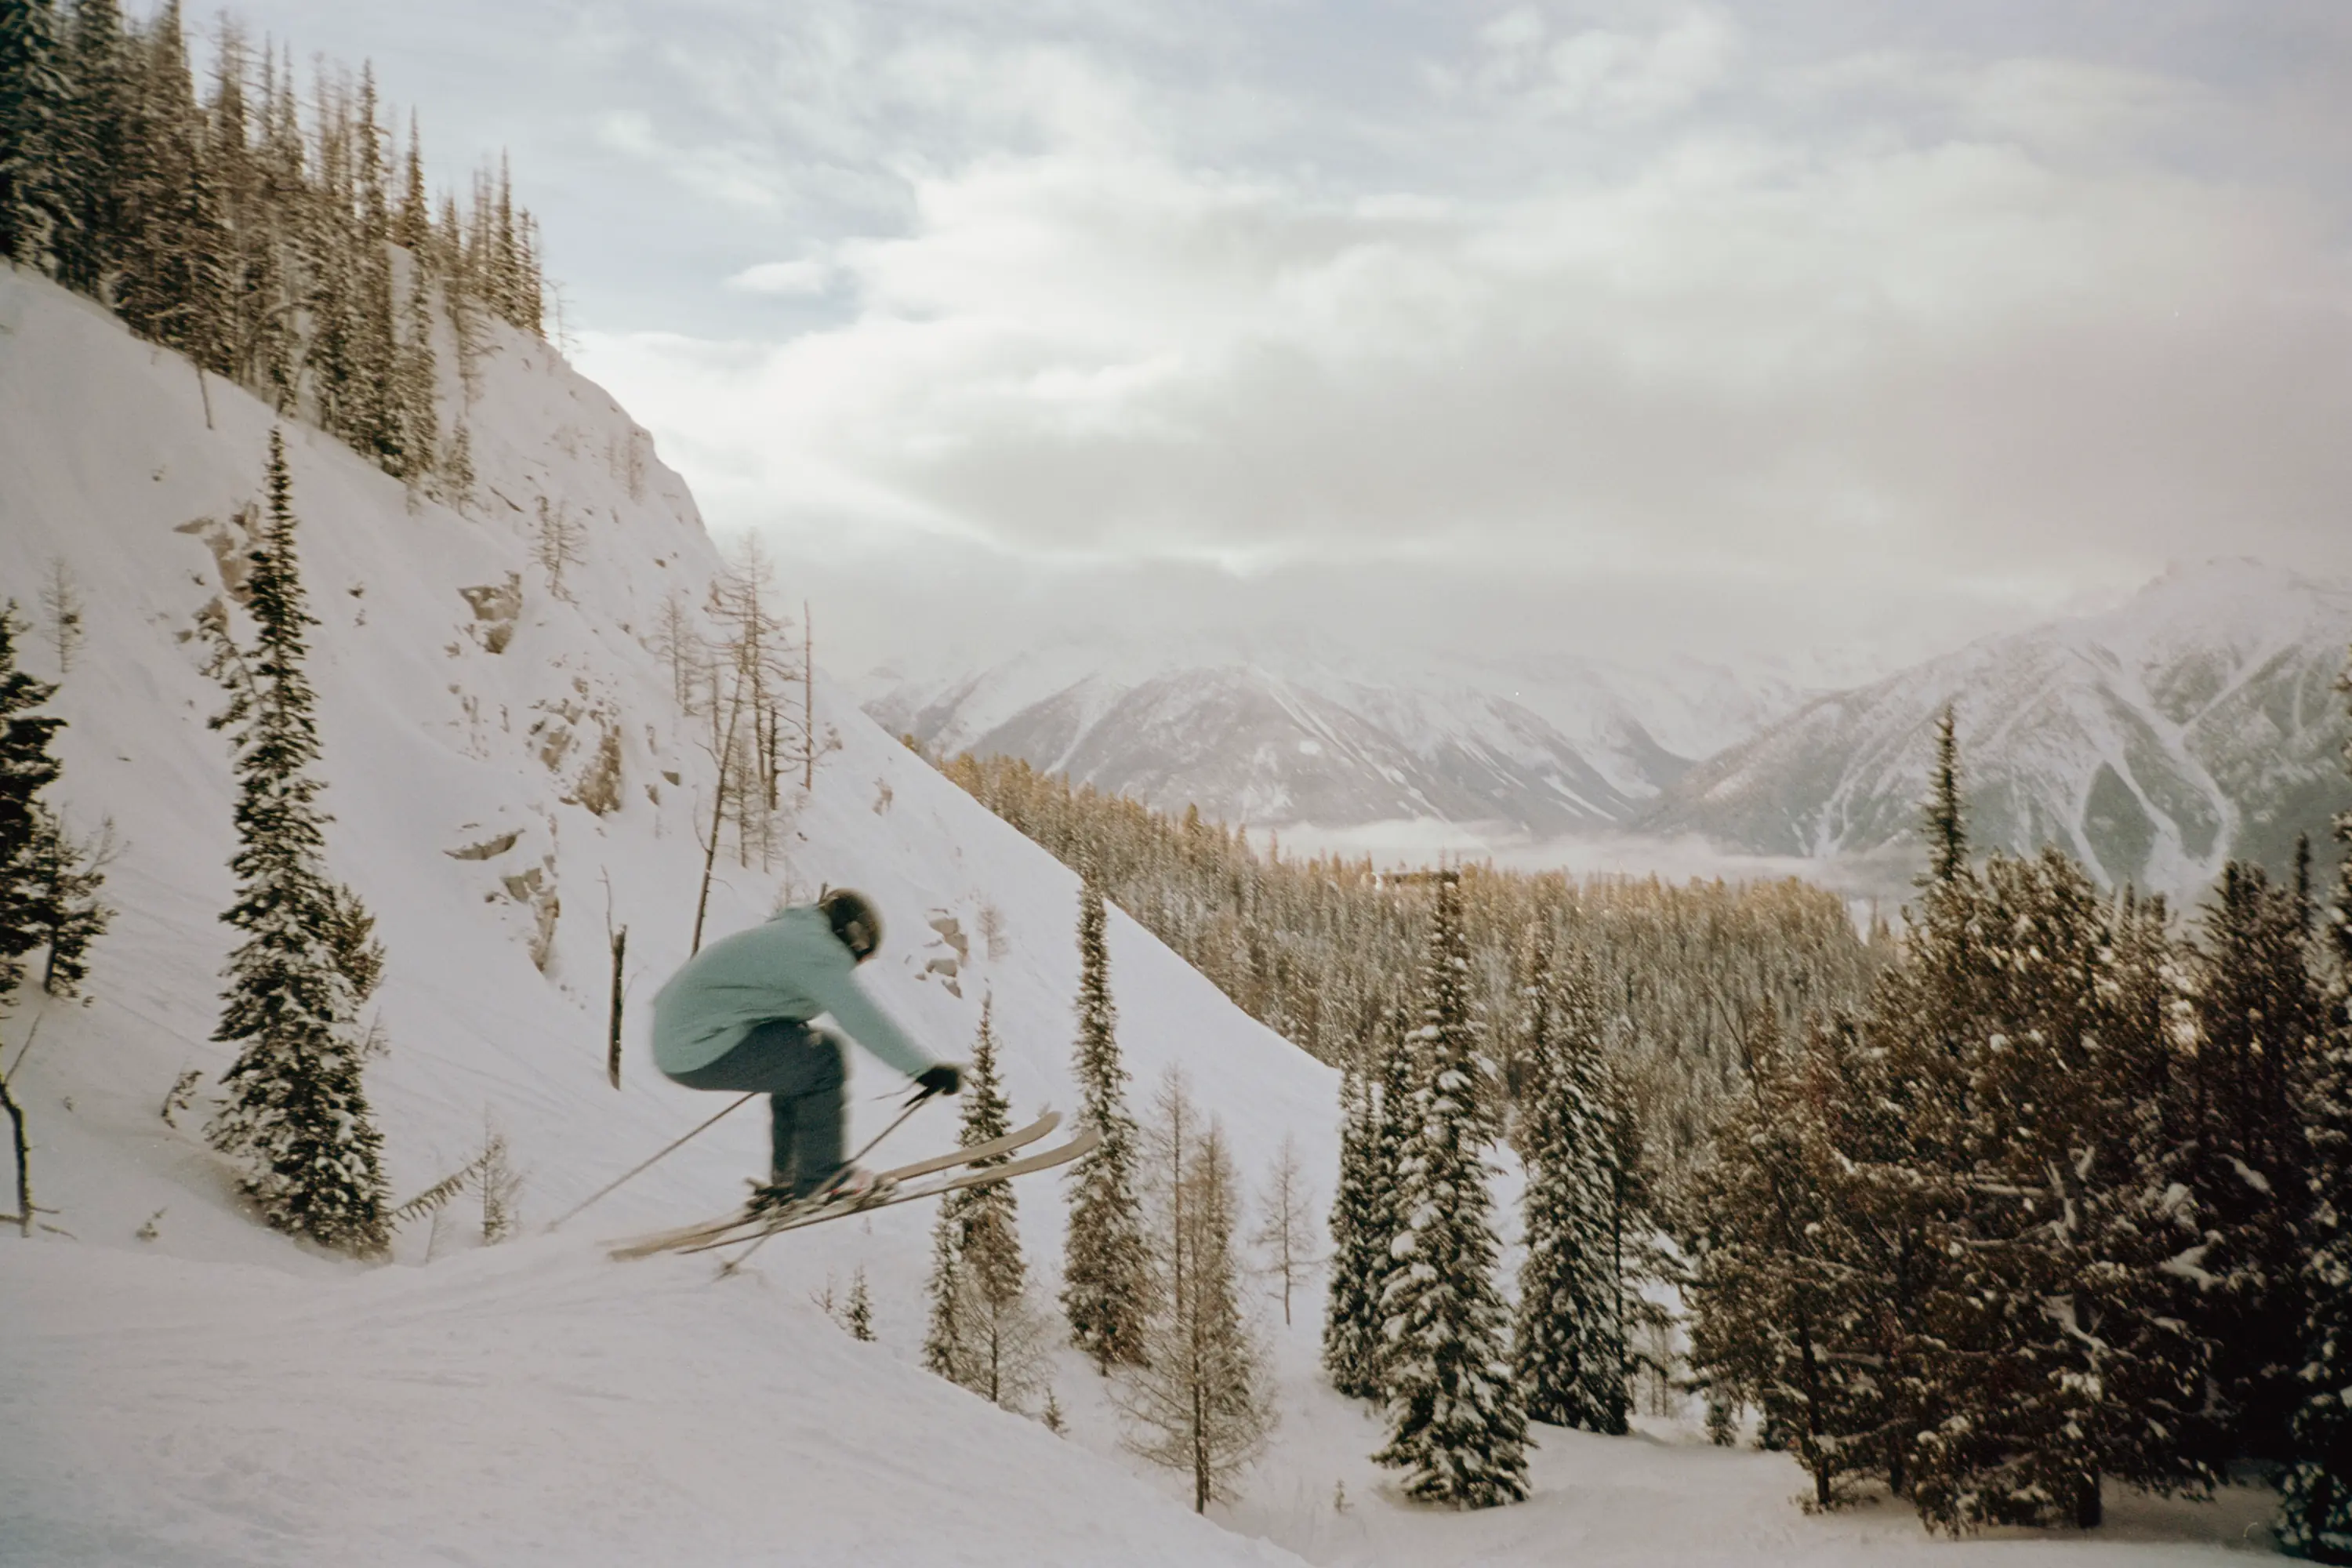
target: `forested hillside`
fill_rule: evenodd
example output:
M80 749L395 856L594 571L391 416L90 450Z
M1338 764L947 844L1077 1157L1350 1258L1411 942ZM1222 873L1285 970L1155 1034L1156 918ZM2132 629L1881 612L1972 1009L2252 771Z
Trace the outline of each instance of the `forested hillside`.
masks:
M1525 873L1469 865L1459 877L1474 988L1507 1087L1515 1090L1523 1078L1511 1044L1522 1006L1514 963L1532 928L1591 959L1608 1020L1611 1051L1638 1100L1655 1156L1671 1166L1684 1162L1704 1140L1717 1100L1741 1076L1741 1037L1763 1011L1792 1028L1810 1013L1853 1005L1864 994L1886 949L1884 928L1859 932L1852 913L1835 895L1794 879L1755 885ZM1289 858L1189 811L1180 821L1127 798L1076 788L1015 758L962 756L940 762L949 777L1070 866L1097 877L1111 897L1254 1016L1326 1062L1349 1063L1412 1005L1430 910L1428 883L1381 874L1368 858Z
M429 191L419 125L410 117L404 153L393 146L373 73L316 66L306 125L291 47L255 50L236 21L223 18L209 82L200 87L188 56L178 0L142 23L127 24L114 0L79 0L63 16L45 4L10 5L0 31L0 254L103 303L139 335L184 353L198 374L230 378L282 414L301 416L340 437L387 472L456 505L468 499L474 475L465 407L445 420L436 404L436 323L446 319L467 407L478 394L488 319L540 334L545 298L532 215L514 203L504 167L474 174L467 205Z

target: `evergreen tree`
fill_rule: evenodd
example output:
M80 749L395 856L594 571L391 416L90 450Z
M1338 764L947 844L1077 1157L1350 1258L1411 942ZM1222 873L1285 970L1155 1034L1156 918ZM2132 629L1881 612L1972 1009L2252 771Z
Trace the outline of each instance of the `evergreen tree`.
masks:
M128 50L117 0L76 0L67 40L67 69L72 89L68 107L68 130L62 145L62 175L72 203L70 219L62 235L58 278L68 287L108 302L125 247L125 132L130 115Z
M1513 1356L1530 1418L1609 1435L1626 1432L1624 1283L1621 1271L1620 1166L1613 1089L1601 1051L1600 1023L1589 977L1573 965L1557 961L1551 933L1540 927L1530 930L1522 989L1521 1055L1529 1079L1520 1137L1528 1172L1524 1201L1527 1255L1522 1266Z
M1402 1168L1420 1126L1419 1096L1424 1083L1426 1060L1422 1032L1401 1005L1387 1011L1381 1019L1380 1076L1374 1107L1375 1129L1371 1148L1370 1224L1368 1237L1373 1258L1374 1334L1372 1375L1367 1396L1386 1401L1389 1392L1388 1365L1393 1346L1387 1329L1390 1312L1385 1303L1389 1287L1402 1267L1396 1252L1397 1238L1404 1227Z
M872 1317L872 1300L866 1272L862 1266L854 1271L850 1289L843 1310L842 1323L852 1338L863 1342L873 1342L876 1339Z
M1010 1182L950 1192L944 1199L935 1228L929 1320L924 1347L925 1366L1002 1405L1014 1405L1035 1388L1041 1370L1045 1331L1030 1298L1017 1225L1017 1196ZM992 999L986 999L962 1094L961 1143L967 1147L1003 1137L1010 1130L1010 1107L1002 1087L992 1026ZM979 1164L1003 1164L1012 1156L1002 1154Z
M240 1047L223 1080L230 1095L207 1135L239 1168L239 1184L273 1226L362 1257L382 1253L389 1239L380 1135L373 1125L361 1080L367 1044L357 1014L382 961L357 900L326 876L313 693L306 673L308 616L295 547L296 521L282 435L272 430L267 509L246 584L257 637L250 656L237 645L218 605L205 626L214 649L213 670L231 693L228 707L215 722L234 736L238 788L236 809L238 898L222 918L245 937L229 957L222 1017L213 1038Z
M114 850L110 819L89 841L76 840L58 814L43 807L37 814L34 840L25 862L25 890L30 895L26 921L45 953L40 984L47 994L63 998L77 995L89 970L89 949L109 926L115 910L101 900L105 865Z
M132 59L131 125L128 130L126 263L116 292L115 308L134 331L184 353L203 369L229 374L229 247L221 195L207 150L184 44L178 0L170 0L141 35Z
M1702 1176L1697 1197L1707 1218L1698 1239L1691 1361L1717 1403L1752 1403L1761 1413L1768 1443L1791 1449L1812 1480L1815 1509L1833 1506L1843 1480L1872 1458L1845 1440L1867 1418L1857 1415L1851 1365L1842 1354L1848 1327L1841 1279L1826 1247L1833 1211L1821 1179L1824 1139L1801 1060L1783 1047L1775 1019L1767 1012L1747 1031L1747 1096L1731 1109L1717 1131L1717 1157Z
M1135 1189L1136 1127L1125 1106L1127 1075L1116 1041L1116 1016L1108 984L1105 905L1101 890L1089 878L1081 883L1078 932L1081 969L1075 1075L1082 1095L1082 1121L1100 1131L1101 1141L1073 1166L1062 1302L1075 1345L1094 1358L1099 1371L1139 1361L1147 1301L1146 1255Z
M1983 872L1982 1005L1964 1053L1969 1115L1953 1135L1968 1196L1948 1221L1955 1249L1932 1309L1942 1342L1929 1366L1944 1414L1920 1438L1916 1499L1928 1520L1956 1530L1987 1522L2097 1524L2106 1476L2158 1490L2200 1487L2211 1474L2200 1452L2210 1345L2188 1324L2186 1292L2202 1242L2193 1203L2169 1164L2160 1121L2169 1064L2169 995L2158 910L2109 906L2071 858L2048 850L2031 861L1995 858Z
M399 467L389 470L415 484L424 482L439 467L439 434L436 405L436 358L432 342L433 321L427 275L421 256L412 254L408 263L409 289L404 332L394 350L395 362L390 391L388 422L395 433Z
M2301 1234L2306 1251L2303 1280L2306 1314L2300 1339L2305 1358L2296 1379L2301 1398L2291 1417L2288 1468L2283 1480L2280 1537L2288 1552L2323 1563L2352 1565L2352 1030L2339 1027L2330 1048L2315 1068L2304 1100L2311 1154L2312 1203Z
M54 275L72 221L71 192L64 184L65 153L71 128L69 91L61 59L62 48L53 0L0 0L0 258Z
M1326 1303L1322 1363L1335 1388L1351 1397L1370 1398L1379 1396L1379 1293L1388 1269L1386 1205L1378 1198L1381 1173L1375 1165L1379 1125L1372 1091L1355 1058L1343 1064L1339 1090L1340 1131L1339 1175L1328 1226L1333 1247Z
M2176 1080L2179 1106L2171 1135L2179 1146L2181 1169L2195 1193L2210 1245L2201 1266L2218 1281L2197 1298L2198 1322L2217 1345L2216 1377L2229 1409L2229 1443L2218 1459L2249 1454L2273 1459L2284 1455L2294 1393L2304 1308L2301 1285L2302 1246L2296 1235L2307 1154L2294 1091L2325 1030L2324 1004L2308 964L2308 905L2292 888L2272 887L2262 868L2231 862L2225 867L2206 916L2195 967L2196 1050L2182 1054Z
M1469 961L1458 877L1440 878L1424 974L1421 1048L1426 1055L1424 1079L1413 1095L1413 1125L1397 1168L1395 1264L1382 1298L1390 1438L1375 1461L1405 1471L1402 1486L1415 1498L1458 1507L1487 1507L1526 1498L1525 1411L1508 1363L1507 1319L1492 1280L1498 1244L1491 1226L1483 1151L1494 1136L1476 1058Z
M1936 731L1936 756L1931 776L1931 798L1927 810L1926 836L1929 850L1928 881L1935 886L1950 885L1967 870L1969 859L1960 790L1955 709L1948 705L1937 717Z
M2336 832L2344 855L2337 888L2325 914L2331 1005L2326 1049L2308 1066L2301 1095L2301 1129L2308 1153L2308 1200L2300 1231L2305 1256L2303 1282L2307 1316L2299 1339L2304 1353L2290 1434L2290 1463L2284 1479L2280 1536L2287 1552L2322 1563L2352 1565L2352 811L2336 819ZM2352 664L2339 686L2352 697ZM2345 751L2347 772L2352 772L2352 742Z
M16 646L25 628L13 600L0 606L0 1006L12 997L25 976L24 957L47 941L45 915L47 901L39 866L43 840L51 821L39 795L59 775L62 768L51 751L56 734L64 725L63 719L37 711L54 695L55 686L36 679L16 665Z

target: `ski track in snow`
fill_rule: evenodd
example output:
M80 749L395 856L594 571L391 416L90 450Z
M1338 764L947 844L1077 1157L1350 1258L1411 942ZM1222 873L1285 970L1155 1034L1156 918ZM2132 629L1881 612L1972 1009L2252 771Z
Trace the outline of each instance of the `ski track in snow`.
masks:
M29 1115L37 1195L72 1238L0 1239L0 1563L1407 1563L2216 1562L2230 1544L2265 1545L2261 1493L2201 1507L2119 1498L2099 1535L1935 1543L1899 1509L1812 1520L1792 1506L1801 1477L1784 1457L1693 1448L1678 1426L1637 1440L1546 1433L1528 1505L1463 1517L1396 1503L1366 1458L1381 1438L1370 1415L1319 1385L1314 1289L1286 1331L1265 1304L1284 1390L1284 1425L1237 1504L1190 1518L1186 1483L1126 1457L1098 1378L1066 1351L1052 1377L1072 1426L1066 1441L919 1370L930 1206L913 1205L779 1240L745 1276L718 1283L709 1258L609 1262L601 1242L722 1210L765 1161L762 1119L747 1109L550 1237L539 1227L721 1103L660 1081L644 1055L645 1005L686 951L710 768L643 637L667 586L698 598L718 563L681 481L656 462L627 482L628 416L538 344L499 331L470 422L482 500L468 516L420 501L316 431L289 429L326 766L330 863L375 910L391 960L380 1012L391 1048L367 1076L395 1197L411 1194L473 1155L493 1117L525 1177L522 1240L485 1250L468 1234L466 1202L402 1234L394 1267L369 1268L302 1251L252 1222L201 1137L205 1101L167 1126L157 1109L184 1069L215 1080L229 1054L211 1041L229 896L229 761L185 629L220 584L212 552L180 527L259 496L268 411L215 381L210 427L193 371L48 285L0 270L0 592L30 604L50 561L68 561L89 602L88 641L61 696L64 803L80 829L110 814L125 844L107 891L123 913L96 951L91 1005L26 1005L0 1029L12 1058L37 1016L41 1033L16 1084ZM942 1058L961 1058L990 994L1015 1114L1068 1109L1076 879L913 757L820 679L818 727L837 736L771 867L721 858L709 929L732 931L829 879L874 894L891 927L874 988ZM1147 932L1113 913L1112 978L1134 1105L1181 1065L1254 1187L1286 1131L1324 1201L1334 1168L1334 1076L1244 1016ZM622 1092L603 1074L606 883L614 919L630 926L630 1026ZM587 521L587 555L554 595L529 547L539 499ZM1057 1286L1062 1184L1045 1176L1017 1188L1033 1280ZM623 758L619 806L601 817L567 798L606 724ZM855 1344L810 1302L866 1270L881 1343ZM522 601L502 653L460 592L512 577ZM865 1060L853 1068L854 1139L896 1110L889 1076ZM546 973L532 964L533 874L562 901ZM885 1149L911 1157L952 1139L952 1112L929 1110ZM970 949L946 984L947 920Z

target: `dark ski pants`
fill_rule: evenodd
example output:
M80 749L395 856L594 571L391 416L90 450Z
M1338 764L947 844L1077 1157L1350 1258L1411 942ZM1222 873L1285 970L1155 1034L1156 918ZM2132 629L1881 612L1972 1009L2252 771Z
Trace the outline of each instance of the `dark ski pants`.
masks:
M798 1198L816 1192L843 1164L845 1067L842 1038L829 1031L793 1020L773 1020L755 1026L740 1043L712 1062L669 1077L684 1086L699 1089L766 1092L769 1096L772 1118L772 1180Z

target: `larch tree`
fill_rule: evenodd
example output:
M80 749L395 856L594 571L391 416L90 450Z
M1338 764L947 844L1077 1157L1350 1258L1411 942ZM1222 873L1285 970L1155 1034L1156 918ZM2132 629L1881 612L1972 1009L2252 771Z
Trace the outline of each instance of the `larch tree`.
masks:
M1313 1212L1314 1195L1305 1181L1294 1137L1286 1132L1267 1173L1260 1204L1260 1224L1250 1239L1265 1252L1266 1272L1276 1281L1282 1302L1285 1327L1292 1323L1292 1293L1308 1277L1320 1258Z
M1105 902L1099 887L1087 878L1080 889L1078 931L1081 968L1075 1071L1082 1100L1082 1121L1100 1132L1100 1142L1073 1165L1061 1300L1075 1345L1093 1358L1099 1372L1140 1362L1148 1296L1148 1253L1141 1231L1136 1184L1136 1127L1126 1103L1127 1075L1116 1039L1116 1013L1109 987Z
M1263 1346L1243 1307L1240 1262L1235 1247L1241 1201L1239 1184L1220 1130L1205 1126L1173 1068L1159 1091L1148 1132L1152 1196L1151 1307L1144 1321L1142 1358L1114 1384L1113 1396L1127 1423L1126 1441L1132 1451L1156 1463L1190 1474L1195 1511L1231 1496L1235 1477L1258 1454L1275 1422L1276 1408Z
M223 1080L229 1098L208 1129L209 1140L237 1166L240 1186L272 1226L361 1257L382 1254L390 1240L380 1135L373 1124L361 1078L371 1042L358 1014L383 964L365 909L327 874L314 694L306 673L308 615L296 552L296 521L282 434L272 431L266 507L246 584L256 638L249 652L236 639L221 600L201 623L230 702L214 725L231 733L235 755L237 899L221 918L243 935L228 960L223 1013L213 1037L239 1048Z
M1523 966L1520 1053L1529 1078L1520 1135L1528 1173L1524 1201L1527 1254L1521 1268L1513 1356L1530 1418L1614 1436L1628 1430L1618 1167L1622 1159L1598 1009L1588 975L1556 952L1549 931L1532 929Z
M1495 1136L1476 1054L1469 960L1458 879L1440 878L1423 983L1423 1082L1414 1093L1412 1124L1396 1169L1397 1231L1391 1252L1396 1266L1383 1294L1389 1439L1374 1460L1404 1472L1402 1487L1417 1499L1463 1509L1521 1501L1528 1494L1525 1408L1509 1363L1508 1319L1493 1281L1499 1244L1492 1227L1484 1152Z

